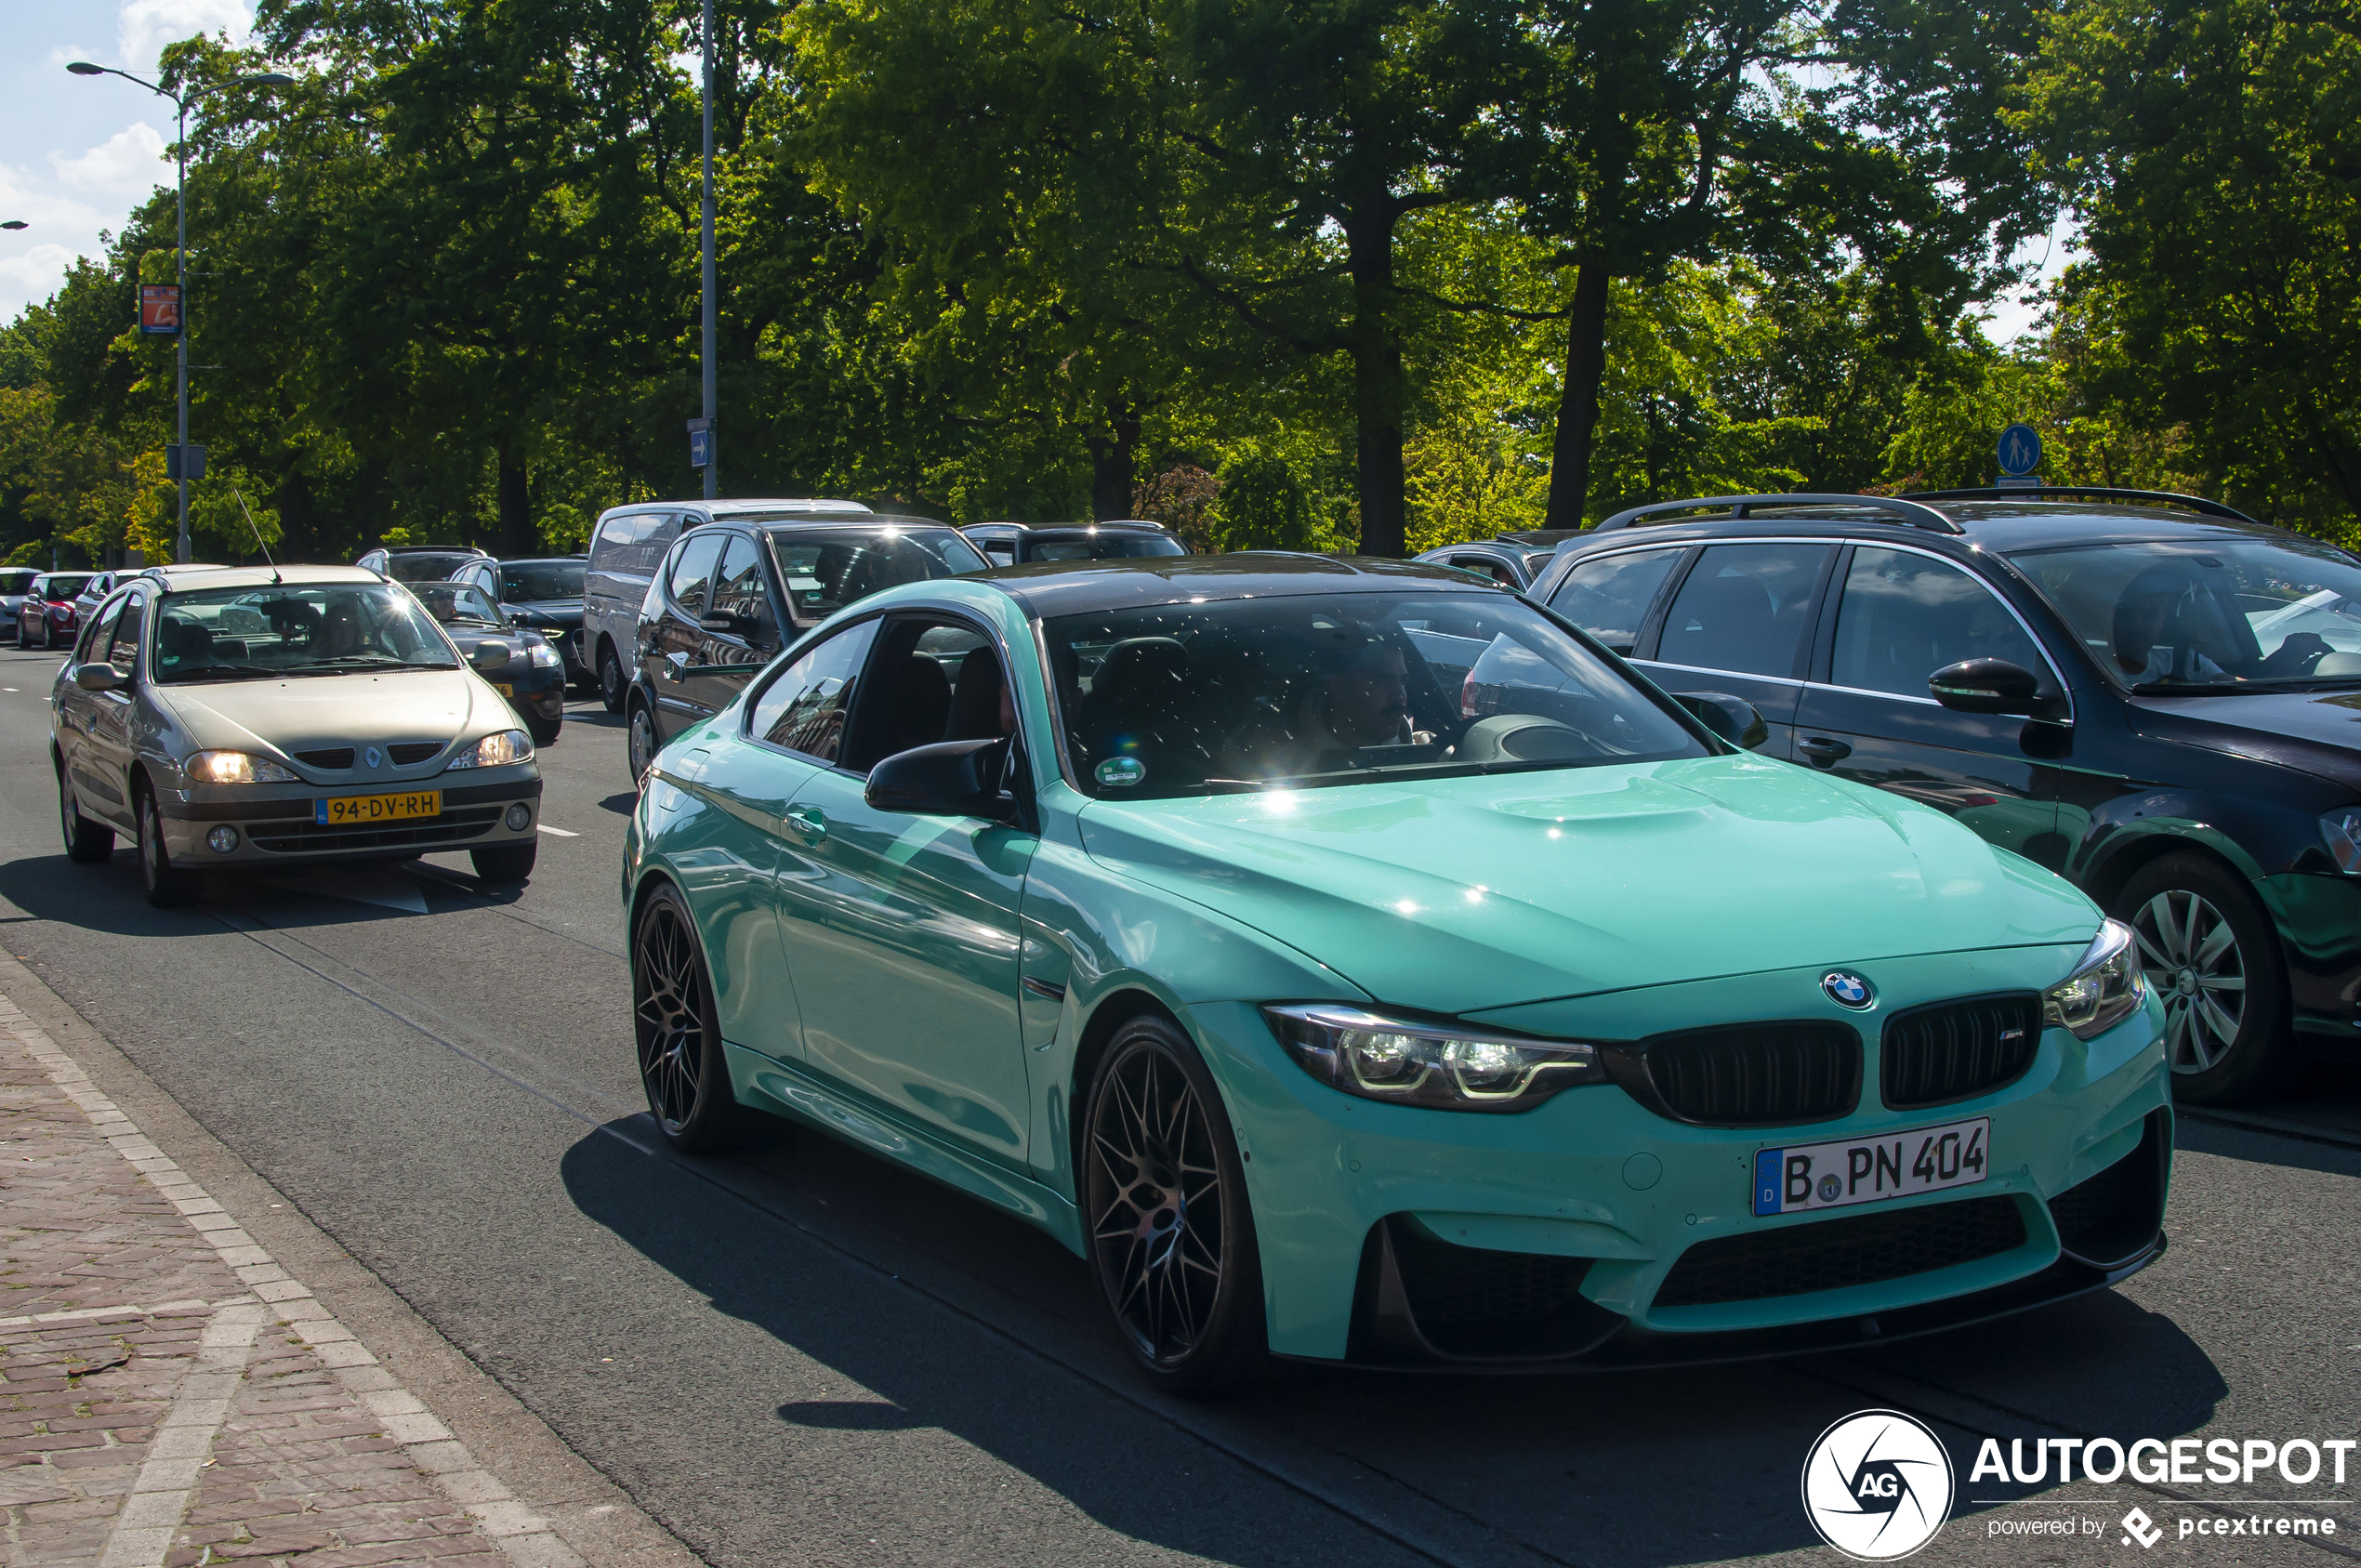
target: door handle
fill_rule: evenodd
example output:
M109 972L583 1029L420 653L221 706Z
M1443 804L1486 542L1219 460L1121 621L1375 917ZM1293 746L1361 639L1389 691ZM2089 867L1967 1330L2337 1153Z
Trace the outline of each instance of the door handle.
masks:
M1850 755L1853 749L1848 743L1825 737L1812 737L1797 742L1797 748L1814 767L1830 768Z
M806 843L818 843L826 837L827 828L824 813L816 807L795 807L784 814L783 821L786 827Z

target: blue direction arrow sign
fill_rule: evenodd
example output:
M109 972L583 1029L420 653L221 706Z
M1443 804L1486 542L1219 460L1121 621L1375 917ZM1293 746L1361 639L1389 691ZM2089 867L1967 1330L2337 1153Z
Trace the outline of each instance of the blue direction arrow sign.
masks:
M690 442L691 463L692 468L702 468L710 463L711 433L706 419L697 418L687 422Z
M2014 477L2031 474L2038 467L2043 451L2041 440L2034 429L2023 423L2013 423L2003 430L1998 441L1998 455L1999 465L2004 474Z

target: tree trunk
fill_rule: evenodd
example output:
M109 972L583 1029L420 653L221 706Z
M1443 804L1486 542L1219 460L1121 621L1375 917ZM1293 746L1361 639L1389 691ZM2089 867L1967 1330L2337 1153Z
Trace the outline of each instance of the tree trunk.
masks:
M1589 471L1605 359L1605 324L1611 278L1604 263L1594 259L1580 265L1569 318L1569 340L1560 411L1555 429L1545 526L1552 530L1582 528L1589 483Z
M500 554L509 558L531 557L542 553L530 514L527 470L524 462L512 446L505 444L498 451L497 499Z
M275 495L283 538L272 553L284 564L310 561L317 548L313 534L312 500L307 478L298 468L288 471Z
M1141 424L1135 412L1123 404L1111 404L1108 410L1110 434L1093 434L1085 441L1092 462L1091 515L1093 521L1132 518L1133 514L1137 445Z
M1381 218L1348 222L1346 231L1354 298L1351 338L1354 365L1354 404L1356 427L1356 482L1360 509L1359 554L1398 558L1407 553L1403 415L1406 402L1403 354L1392 314L1392 213L1381 198L1367 204L1385 214Z

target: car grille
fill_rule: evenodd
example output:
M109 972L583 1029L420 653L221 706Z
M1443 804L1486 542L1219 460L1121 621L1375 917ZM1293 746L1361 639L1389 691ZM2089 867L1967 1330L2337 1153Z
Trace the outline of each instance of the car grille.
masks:
M2010 1196L1994 1195L1893 1212L1806 1221L1772 1230L1704 1241L1683 1252L1654 1299L1656 1308L1691 1307L1774 1298L1868 1285L1919 1274L2003 1254L2025 1244L2026 1233L2019 1206Z
M436 742L395 743L386 747L389 761L396 766L411 766L431 759L442 752L447 743Z
M324 748L293 753L296 759L309 766L325 771L340 771L351 769L355 758L355 749L350 746L338 748Z
M1895 1014L1885 1025L1881 1045L1881 1090L1884 1105L1898 1110L1924 1108L1972 1098L2015 1081L2032 1065L2040 1039L2040 1001L2029 992L1972 997L1926 1006Z
M2130 1153L2050 1201L2050 1212L2060 1236L2063 1251L2103 1268L2130 1259L2147 1248L2161 1227L2166 1112L2151 1112L2141 1144Z
M504 807L495 805L443 811L441 816L422 822L362 828L326 826L307 819L257 821L246 832L250 843L262 850L279 852L316 852L428 846L463 841L482 836L497 824Z
M1820 1121L1846 1114L1857 1105L1862 1074L1862 1047L1857 1032L1840 1022L1802 1021L1723 1026L1657 1036L1640 1045L1646 1080L1659 1103L1652 1108L1681 1121L1717 1126L1775 1126Z

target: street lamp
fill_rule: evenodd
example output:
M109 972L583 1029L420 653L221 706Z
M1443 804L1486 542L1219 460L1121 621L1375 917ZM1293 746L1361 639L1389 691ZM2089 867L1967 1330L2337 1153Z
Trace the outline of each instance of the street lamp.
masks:
M84 61L73 61L65 69L81 76L115 75L174 101L178 114L176 211L177 215L176 283L179 296L179 321L177 340L177 394L179 460L177 560L184 564L192 559L189 522L189 402L188 387L190 319L185 283L186 239L185 191L187 98L119 70ZM295 77L272 71L239 76L220 86L257 86L275 88L294 85Z
M719 445L715 424L718 402L716 352L717 284L715 253L715 196L713 183L714 132L713 128L714 0L703 0L701 23L703 125L701 220L701 306L702 324L701 379L706 461L703 470L703 496L709 500L718 497Z

